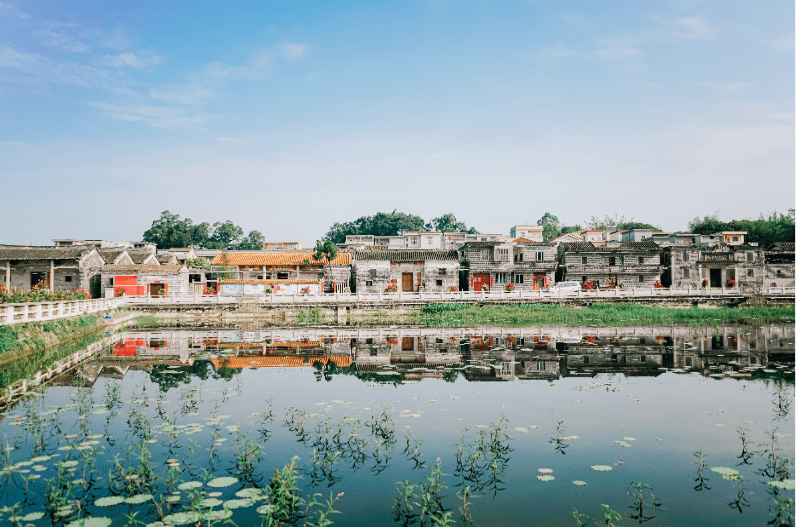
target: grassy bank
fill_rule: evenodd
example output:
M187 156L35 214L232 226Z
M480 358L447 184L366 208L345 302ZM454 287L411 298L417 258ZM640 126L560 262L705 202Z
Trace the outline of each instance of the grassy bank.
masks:
M648 325L688 324L702 326L711 326L719 324L778 322L793 322L795 308L766 306L752 307L723 307L714 309L688 308L684 309L630 304L601 304L588 307L530 304L519 304L504 306L477 306L449 303L445 304L426 304L421 313L421 321L430 327L460 327L478 325L527 326L560 325L571 326L588 326L592 325L614 327Z
M78 317L42 322L35 322L16 325L0 326L0 363L7 361L24 354L41 352L48 348L76 340L88 335L101 332L103 326L101 322L103 314L89 314Z

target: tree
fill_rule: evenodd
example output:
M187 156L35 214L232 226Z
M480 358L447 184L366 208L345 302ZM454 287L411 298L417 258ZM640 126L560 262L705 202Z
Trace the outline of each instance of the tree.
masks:
M602 220L595 216L593 216L587 224L589 229L604 230L612 229L621 230L644 229L650 229L657 232L661 231L660 226L655 226L647 223L635 222L633 218L626 220L625 215L619 216L617 212L613 218L607 214Z
M429 223L425 223L425 231L449 232L466 232L470 234L478 234L478 231L474 228L468 229L465 223L458 221L452 213L446 213L439 217L432 219Z
M547 212L537 221L537 225L543 226L543 237L544 241L548 241L557 237L561 231L559 220L556 216L548 212Z
M181 219L179 215L172 214L167 210L161 213L161 217L153 222L151 227L143 234L143 240L150 243L155 243L159 249L167 249L175 247L203 247L207 241L209 226L206 222L195 226L189 218Z
M256 230L252 230L236 247L236 249L241 250L262 250L265 239L263 234Z
M213 229L206 245L208 249L232 249L238 246L243 236L243 229L234 224L230 219L223 223L217 222L213 225Z
M570 226L563 226L561 227L559 236L562 235L573 232L577 232L583 230L583 228L581 225L577 224L578 225Z
M722 222L719 218L718 213L701 218L695 217L689 224L690 231L695 234L711 234L723 231L747 231L745 241L756 243L764 247L777 242L793 242L796 236L796 229L794 225L794 219L788 215L780 214L775 211L765 216L761 213L757 220L746 219L742 220L732 220L728 222Z
M398 213L395 209L391 214L380 212L373 216L363 216L352 222L334 223L323 238L334 243L344 243L347 235L358 235L391 236L400 235L408 231L422 231L424 227L424 220L418 216L410 215L403 213Z
M321 260L325 257L330 261L337 257L337 251L334 243L330 240L326 240L322 243L321 240L317 240L313 257L316 260Z

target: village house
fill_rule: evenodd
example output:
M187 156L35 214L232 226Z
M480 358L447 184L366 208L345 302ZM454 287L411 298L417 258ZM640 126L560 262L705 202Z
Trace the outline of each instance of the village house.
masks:
M197 258L197 254L195 249L190 247L185 248L171 248L157 251L157 256L158 260L164 263L161 259L161 257L174 257L174 262L169 258L167 263L176 263L184 264L189 260Z
M168 264L172 264L172 265L181 263L178 259L176 255L172 254L156 254L156 258L159 264L164 265Z
M127 253L130 257L134 264L141 265L152 265L156 266L161 264L158 260L156 253L144 250L127 249Z
M383 291L392 285L399 291L443 291L458 290L459 282L459 255L457 251L445 250L369 250L354 252L354 264L353 279L356 285L355 292L371 293Z
M583 242L581 243L563 243L558 246L558 281L592 282L595 287L627 287L638 286L649 287L660 281L663 269L661 260L662 250L658 245L652 242L624 242L620 244L598 247L591 243Z
M55 291L73 291L81 288L89 291L95 298L99 296L99 281L96 277L105 262L96 249L90 245L59 246L24 246L0 245L0 269L4 270L0 284L3 288L16 289L26 291L40 283L47 283L49 289Z
M769 246L765 252L765 273L763 284L766 287L770 286L777 287L794 287L795 283L794 273L796 269L795 261L794 257L796 246L792 241L788 243L776 243Z
M527 239L534 242L543 242L543 226L535 225L516 225L510 228L510 236L512 239L521 238Z
M264 242L262 249L264 251L284 252L295 251L301 251L301 242Z
M156 296L171 294L186 294L192 292L189 286L188 268L183 265L153 265L147 264L117 265L110 264L101 266L100 271L102 292L104 297L112 297L120 294L141 296L145 295Z
M649 240L653 237L654 229L633 229L622 232L621 242L641 242Z
M512 282L514 269L514 243L496 240L492 241L467 242L462 248L462 266L466 271L466 286L470 291L495 290L503 290L505 286Z
M540 242L530 242L522 238L515 240L512 248L513 256L513 268L510 279L516 289L541 290L554 285L557 266L557 249L553 244Z
M293 279L300 280L304 279L322 281L323 292L343 292L350 287L351 273L351 253L339 252L331 262L326 258L316 261L311 251L295 252L253 252L231 251L217 254L211 263L213 271L226 270L221 279L289 280Z
M132 265L134 262L125 248L103 248L98 250L98 252L105 262L105 264L126 265Z
M605 243L605 230L585 229L576 232L582 239L585 243L600 244Z

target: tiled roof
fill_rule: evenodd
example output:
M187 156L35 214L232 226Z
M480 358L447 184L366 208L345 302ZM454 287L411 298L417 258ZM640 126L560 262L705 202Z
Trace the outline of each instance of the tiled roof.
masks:
M160 264L168 264L173 261L177 261L177 258L173 255L167 255L163 254L165 255L156 255L156 258Z
M334 361L339 367L349 367L352 363L352 356L323 356L313 357L293 356L234 356L232 357L210 359L214 366L218 369L222 367L231 368L238 368L283 367L312 367L314 363L319 362L326 364L330 361Z
M561 251L596 251L597 249L592 243L586 242L562 242L559 247Z
M318 284L321 280L313 279L222 279L221 283L237 284L256 283L270 284L301 283L307 283Z
M768 251L787 252L794 253L796 250L796 243L792 242L778 242L771 245L767 248Z
M63 259L79 259L92 250L92 247L84 246L71 246L65 247L43 246L24 246L0 245L0 260L40 260Z
M643 241L641 242L622 242L619 246L619 248L649 249L658 249L659 247L655 242L649 241Z
M137 264L135 265L106 265L101 268L100 271L105 274L122 273L175 274L179 274L184 269L188 269L183 265L172 264L160 265Z
M213 260L212 265L257 266L297 266L304 265L305 258L310 261L311 266L338 265L350 265L351 261L351 253L345 252L338 252L336 257L331 262L326 258L317 261L313 257L313 252L307 251L305 252L294 252L272 253L258 252L236 253L232 252L226 253L227 258L225 262L222 253L217 254Z
M135 264L142 264L149 256L155 254L147 251L135 250L128 250L127 252Z
M125 250L126 249L122 248L117 249L101 249L97 251L106 263L111 264L117 259L119 255L123 253Z
M353 259L365 261L384 260L392 262L410 262L434 260L446 260L459 261L459 252L455 250L400 250L391 250L357 251Z
M530 240L526 238L517 238L512 241L517 244L532 245L536 245L549 246L551 245L547 242L541 242Z

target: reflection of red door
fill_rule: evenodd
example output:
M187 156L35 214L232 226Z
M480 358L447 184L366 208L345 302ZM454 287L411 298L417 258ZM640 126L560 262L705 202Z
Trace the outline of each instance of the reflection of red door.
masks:
M478 292L482 291L484 285L490 286L490 275L485 273L483 274L474 274L472 278L472 290Z

